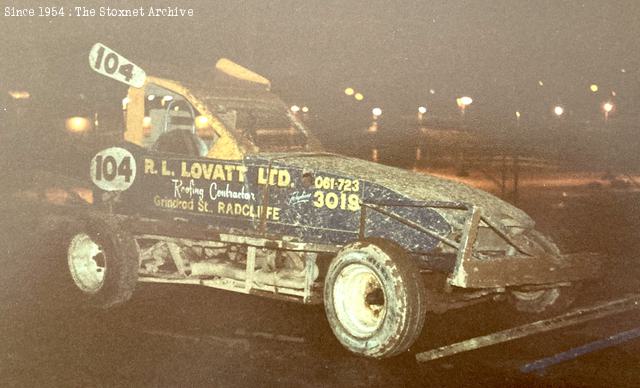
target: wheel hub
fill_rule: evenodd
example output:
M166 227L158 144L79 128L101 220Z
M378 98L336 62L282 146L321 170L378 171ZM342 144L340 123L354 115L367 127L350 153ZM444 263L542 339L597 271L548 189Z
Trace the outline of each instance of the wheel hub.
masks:
M334 284L334 305L337 317L341 324L353 335L357 337L367 337L373 334L381 325L386 315L385 296L380 280L373 270L362 264L350 264L343 269Z
M105 254L101 246L97 243L88 235L83 232L74 236L71 241L68 251L68 263L69 269L75 284L79 288L84 292L93 294L99 291L103 286L105 277L106 265Z

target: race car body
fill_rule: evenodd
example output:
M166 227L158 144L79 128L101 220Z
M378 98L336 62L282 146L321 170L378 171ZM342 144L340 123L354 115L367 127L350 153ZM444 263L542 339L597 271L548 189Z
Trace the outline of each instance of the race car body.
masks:
M376 358L393 356L407 350L421 332L427 310L442 311L483 300L510 298L519 310L538 312L570 302L572 282L597 275L597 261L592 255L562 255L551 240L535 230L534 221L521 210L485 192L443 179L320 151L316 141L292 112L269 91L270 83L264 78L226 60L218 63L216 82L207 90L200 81L197 88L187 88L184 83L146 75L139 70L125 100L127 126L124 143L103 149L93 157L90 168L97 213L69 234L68 264L76 285L89 298L104 306L127 300L135 281L194 284L309 303L324 302L328 322L342 345L356 353ZM100 50L127 65L136 66L99 43L93 49L90 64L101 69ZM135 257L135 277L131 273L131 257Z

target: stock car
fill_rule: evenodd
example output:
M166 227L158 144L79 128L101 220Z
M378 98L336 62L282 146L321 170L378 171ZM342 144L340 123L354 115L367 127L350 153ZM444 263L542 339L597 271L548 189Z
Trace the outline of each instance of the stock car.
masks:
M181 82L152 76L99 42L91 50L89 64L95 71L128 84L124 141L102 149L92 157L89 168L94 190L92 211L68 223L63 234L69 271L78 295L93 306L109 307L129 300L137 282L191 284L305 303L324 303L328 323L337 339L349 351L372 358L392 357L408 350L420 334L428 312L441 312L485 300L507 300L523 312L538 312L564 308L574 299L573 284L597 275L598 259L592 254L561 254L551 239L536 230L534 221L523 211L483 191L439 178L322 151L302 122L270 90L270 81L224 58L217 63L214 81L210 84L199 79Z

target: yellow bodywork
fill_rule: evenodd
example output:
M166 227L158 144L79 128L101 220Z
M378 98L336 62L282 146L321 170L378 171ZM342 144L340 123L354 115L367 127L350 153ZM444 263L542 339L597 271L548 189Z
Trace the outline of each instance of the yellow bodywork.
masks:
M262 85L268 90L270 89L271 85L269 80L264 77L225 58L221 58L216 64L216 70L237 79L250 82L257 84Z
M194 108L198 110L200 115L205 116L213 129L219 137L208 152L207 157L219 159L234 160L240 160L248 153L257 152L257 147L238 131L229 128L210 111L206 105L195 96L183 85L178 82L153 76L147 76L145 86L141 88L130 87L128 91L128 103L126 119L126 130L124 136L125 140L142 146L144 135L143 122L145 114L145 87L150 84L154 84L183 96ZM270 84L268 80L226 59L221 59L216 66L217 69L240 80L244 80L259 84L269 88Z

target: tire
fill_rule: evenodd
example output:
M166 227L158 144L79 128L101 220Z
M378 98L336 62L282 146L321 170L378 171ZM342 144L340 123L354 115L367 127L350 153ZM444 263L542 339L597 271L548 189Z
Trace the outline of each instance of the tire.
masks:
M79 219L63 227L62 240L63 254L66 260L66 274L63 286L70 295L71 302L85 307L109 308L125 302L130 299L137 283L139 263L138 248L134 239L126 232L122 231L117 223L96 217L91 217L83 220Z
M510 304L519 312L531 314L554 313L558 313L568 309L578 296L578 287L574 284L561 287L560 286L545 288L527 288L525 287L512 290L509 294L508 299ZM555 258L560 258L561 254L560 250L550 238L535 230L531 230L526 234L548 254Z
M536 243L547 253L557 257L561 256L561 251L552 239L549 237L536 230L530 230L527 234L528 237Z
M338 341L348 350L359 355L375 358L391 357L407 350L419 336L423 327L426 313L426 290L418 268L408 255L399 247L385 240L374 239L351 244L343 248L332 261L325 278L324 297L325 312L330 326Z
M533 314L552 313L559 313L568 309L576 299L578 295L577 285L573 284L569 286L532 290L521 289L517 290L512 290L509 295L509 303L519 312Z

